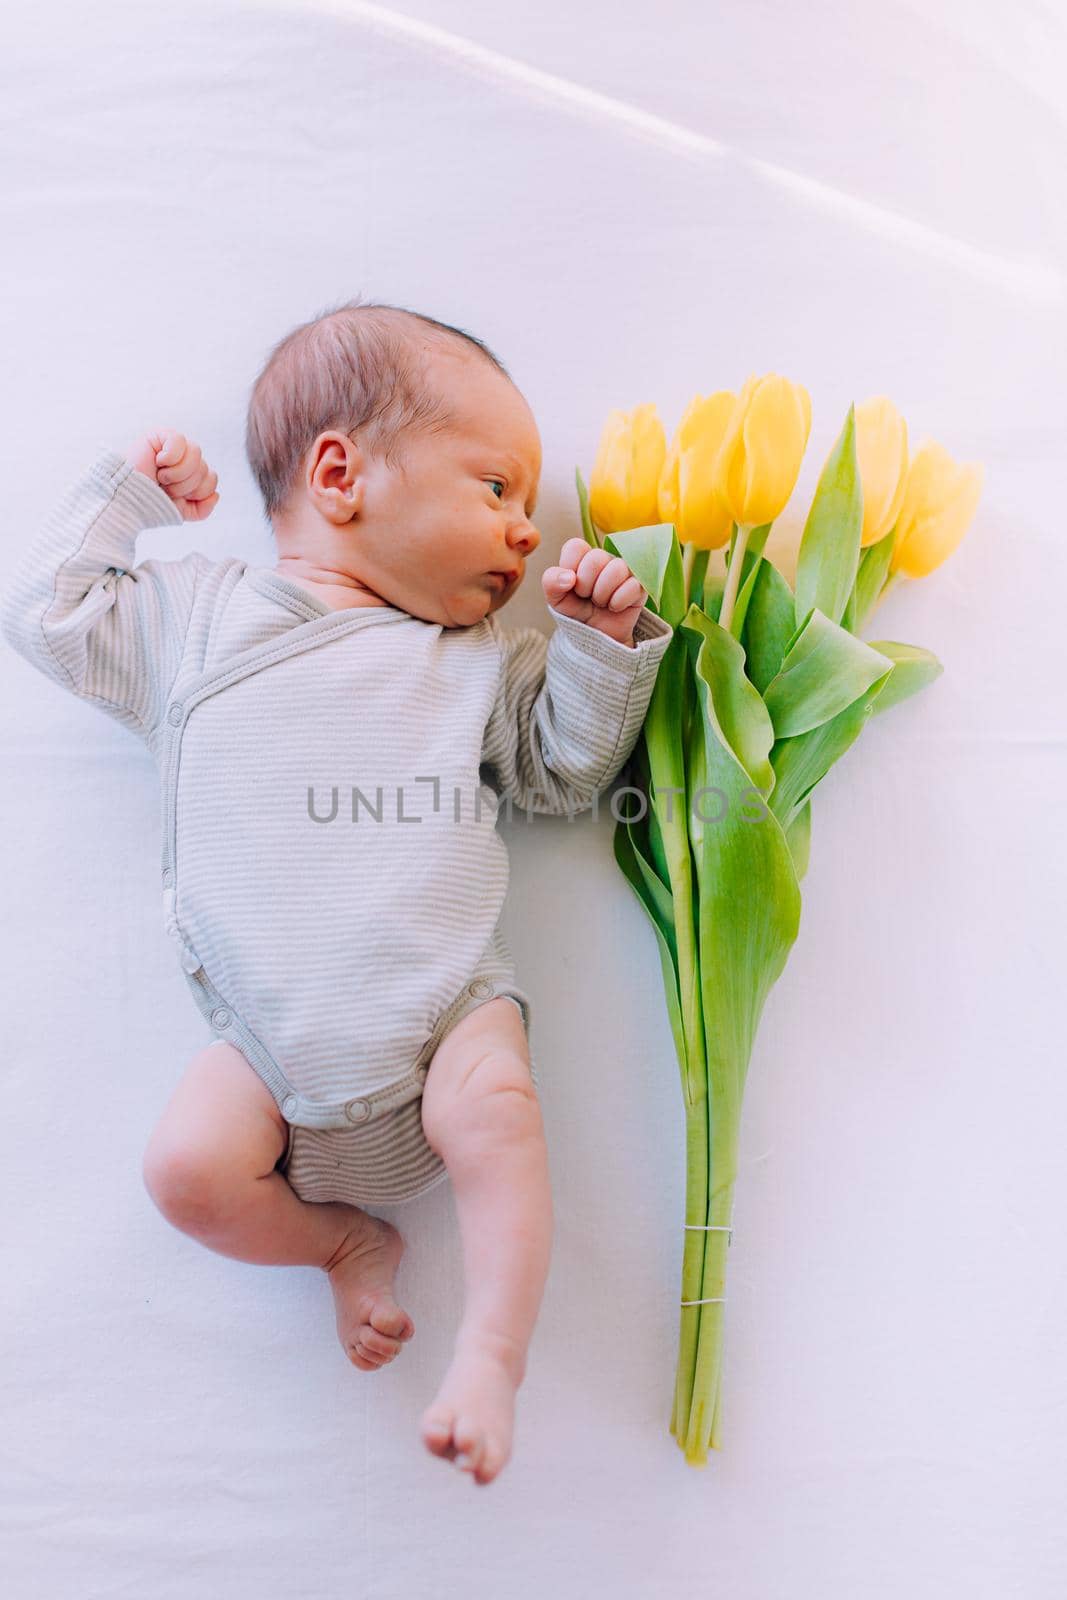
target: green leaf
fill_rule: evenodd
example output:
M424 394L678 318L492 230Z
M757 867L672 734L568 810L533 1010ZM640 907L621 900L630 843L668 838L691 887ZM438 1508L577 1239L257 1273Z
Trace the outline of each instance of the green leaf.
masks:
M856 578L845 612L842 617L842 625L857 635L872 607L878 598L887 574L894 544L896 531L894 526L882 539L862 550Z
M631 820L627 817L620 818L619 827L625 835L625 842L621 842L616 835L614 842L616 858L630 877L628 868L632 866L637 872L632 881L650 918L657 924L668 945L672 966L677 965L677 948L674 930L673 897L669 888L663 884L648 858L641 835L647 820L635 817ZM633 796L626 796L627 807L633 809Z
M729 1182L734 1174L738 1118L744 1082L764 999L783 969L799 928L801 899L790 850L776 816L761 803L754 818L751 775L737 757L719 719L718 708L723 701L720 669L714 634L707 633L695 659L700 716L694 719L687 753L691 791L688 818L699 891L699 969L705 1022L712 1172L716 1188Z
M594 548L600 548L600 543L593 525L589 508L587 488L583 479L580 468L576 467L576 480L583 534L587 543Z
M921 647L887 640L871 642L871 648L895 662L894 672L873 707L876 714L907 698L924 688L943 672L943 665L936 656Z
M673 627L680 621L685 609L685 601L681 550L673 524L661 523L606 535L602 547L623 558L648 592L653 610Z
M745 651L736 639L694 604L679 626L689 642L694 668L699 655L711 692L717 731L762 795L768 795L775 781L769 757L775 736L771 720L763 700L745 674Z
M644 830L641 843L644 854L655 870L662 884L669 889L670 876L663 837L655 806L650 803L646 817L641 826ZM628 780L645 795L651 797L653 789L647 741L644 737L639 737L627 765ZM637 824L631 824L631 831L636 830Z
M626 822L620 820L616 827L613 840L615 858L647 914L654 930L660 959L666 1004L684 1088L689 1076L689 1052L680 1004L679 986L673 930L665 932L655 895L649 892L648 868L635 847L631 830Z
M682 1094L688 1108L707 1098L703 1040L704 1032L699 974L694 872L686 811L685 741L690 723L699 713L685 634L677 628L662 657L639 741L645 747L638 763L646 766L650 799L656 817L650 822L648 839L658 875L670 888L673 899L680 1004L688 1054Z
M811 807L810 798L795 812L792 822L785 830L785 837L791 852L798 881L803 879L809 863L811 823Z
M757 574L749 600L741 641L746 653L748 676L761 694L779 670L795 626L794 594L787 581L768 558L761 557Z
M850 405L845 423L825 463L807 519L798 554L796 590L796 615L798 619L814 607L837 624L844 613L857 574L863 513L862 490L856 459L854 405Z
M872 684L852 703L830 720L806 733L777 741L771 753L771 761L776 773L776 783L768 803L784 829L788 827L815 786L853 743L872 714L876 700L891 675L892 668Z
M789 648L778 673L764 689L764 699L774 727L776 739L792 738L828 722L892 667L892 662L815 609Z

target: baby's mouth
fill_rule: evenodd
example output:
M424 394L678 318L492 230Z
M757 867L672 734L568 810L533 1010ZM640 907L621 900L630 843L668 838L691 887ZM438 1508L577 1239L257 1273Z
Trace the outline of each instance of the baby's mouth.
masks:
M513 585L518 580L518 572L493 571L487 574L488 578L494 581L496 587L500 593Z

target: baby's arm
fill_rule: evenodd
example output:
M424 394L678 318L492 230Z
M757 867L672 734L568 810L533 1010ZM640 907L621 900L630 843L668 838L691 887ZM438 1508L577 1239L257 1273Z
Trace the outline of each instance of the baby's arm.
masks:
M134 568L136 536L140 531L207 515L216 502L215 476L203 463L198 449L173 430L141 439L125 457L103 447L85 473L68 487L17 564L0 603L0 632L11 646L51 679L147 738L160 721L181 660L199 571L215 563L197 551L175 562L148 560Z
M482 761L492 770L498 790L525 811L557 815L589 809L596 794L614 780L631 754L647 712L660 663L674 633L670 625L647 608L641 610L632 629L633 644L624 643L554 609L555 631L549 640L536 627L505 632L492 614L488 620L502 652L497 695L483 740Z

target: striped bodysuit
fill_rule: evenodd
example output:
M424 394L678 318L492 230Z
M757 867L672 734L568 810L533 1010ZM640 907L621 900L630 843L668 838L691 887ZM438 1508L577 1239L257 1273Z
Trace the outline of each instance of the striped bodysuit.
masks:
M159 767L162 795L160 884L165 922L193 996L213 1033L239 1047L273 1095L290 1130L280 1168L301 1198L381 1205L412 1199L440 1182L446 1170L422 1131L420 1101L433 1050L460 1017L495 994L509 995L530 1030L530 1007L498 924L508 885L508 851L496 827L500 801L546 816L581 812L621 770L636 741L672 629L646 608L631 649L555 611L552 639L532 627L505 632L493 614L467 628L445 628L389 606L335 610L270 568L193 552L176 561L133 561L137 532L183 521L167 494L114 451L102 447L86 472L69 487L18 564L0 605L0 631L35 667L145 740Z

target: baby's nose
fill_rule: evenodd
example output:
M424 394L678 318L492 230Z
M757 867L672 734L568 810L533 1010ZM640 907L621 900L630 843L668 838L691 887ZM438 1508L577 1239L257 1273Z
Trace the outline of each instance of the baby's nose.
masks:
M540 542L540 533L534 525L528 521L518 526L513 532L514 542L520 545L526 555L537 548Z

